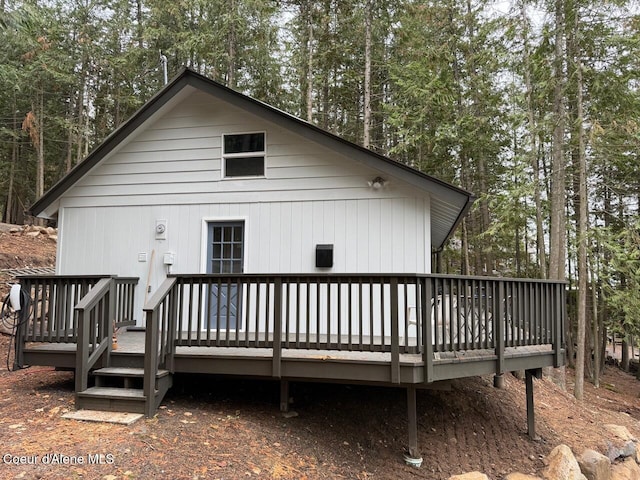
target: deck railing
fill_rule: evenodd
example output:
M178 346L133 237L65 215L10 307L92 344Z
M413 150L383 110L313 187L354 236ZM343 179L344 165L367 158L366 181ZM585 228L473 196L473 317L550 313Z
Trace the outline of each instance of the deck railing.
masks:
M102 278L82 299L75 308L77 316L77 334L78 340L76 354L76 392L87 390L89 371L102 356L108 363L108 355L103 356L104 353L110 351L113 333L116 298L116 288L114 278Z
M504 365L505 348L549 344L556 355L556 364L561 364L565 302L565 283L552 281L439 275L278 275L176 275L169 277L145 307L147 322L147 357L151 347L159 352L148 361L171 368L171 361L175 346L252 347L273 349L274 375L278 374L282 349L346 350L390 353L395 379L399 378L399 355L404 354L423 354L428 379L435 357L470 350L494 350L499 365Z
M175 352L175 342L173 341L175 329L177 312L176 291L176 278L167 278L148 301L144 308L146 321L145 334L145 346L143 392L145 396L145 412L148 417L152 416L156 409L155 400L155 385L157 373L160 368L173 369L172 357Z
M49 276L35 275L19 277L22 290L28 295L29 303L23 308L22 331L23 341L32 342L76 343L77 338L77 320L74 313L75 307L94 285L106 276Z
M116 291L115 295L116 299L115 308L113 319L116 323L116 327L135 324L134 309L135 295L135 287L138 282L138 278L128 277L111 277L104 275L69 276L65 275L32 275L19 277L21 287L29 299L28 304L23 310L21 338L27 342L76 343L78 326L74 311L76 306L102 278L114 278Z
M110 321L115 323L115 327L134 324L135 287L138 282L138 278L130 278L95 275L72 276L68 275L28 275L18 277L21 285L24 304L21 311L19 328L16 337L16 347L15 368L22 366L24 346L26 342L57 343L77 343L79 330L77 306L90 294L98 283L105 279L112 279L114 288L113 298L115 302L110 314Z
M117 328L127 326L131 326L136 324L135 313L135 289L139 279L136 277L114 277L116 300L115 307L115 327Z

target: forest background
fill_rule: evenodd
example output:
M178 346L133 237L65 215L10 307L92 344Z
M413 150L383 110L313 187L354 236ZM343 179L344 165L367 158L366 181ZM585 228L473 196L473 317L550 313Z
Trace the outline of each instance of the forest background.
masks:
M568 362L576 367L575 395L581 399L584 375L597 384L607 338L615 334L632 346L640 335L640 159L640 6L636 1L546 0L542 1L438 0L0 0L0 210L4 223L23 223L25 209L163 86L163 55L171 78L184 65L234 89L268 103L352 141L473 192L479 200L439 258L438 269L444 273L566 279L569 287ZM623 356L623 368L628 368L629 354Z

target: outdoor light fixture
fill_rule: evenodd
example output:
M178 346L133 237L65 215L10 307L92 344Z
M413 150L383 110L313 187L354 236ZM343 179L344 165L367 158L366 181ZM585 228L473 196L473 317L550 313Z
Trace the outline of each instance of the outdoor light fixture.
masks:
M377 190L385 186L387 182L386 180L379 176L368 182L369 187L373 188L373 189Z

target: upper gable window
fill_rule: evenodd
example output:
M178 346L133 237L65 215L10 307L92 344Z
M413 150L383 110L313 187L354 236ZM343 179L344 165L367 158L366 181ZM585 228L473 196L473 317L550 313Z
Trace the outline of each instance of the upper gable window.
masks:
M237 177L256 177L265 175L265 132L258 133L232 134L223 136L223 151L224 173L224 178Z

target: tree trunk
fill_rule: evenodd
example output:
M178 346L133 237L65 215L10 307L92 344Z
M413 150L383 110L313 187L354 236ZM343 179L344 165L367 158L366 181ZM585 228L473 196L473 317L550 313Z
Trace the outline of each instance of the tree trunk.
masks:
M628 337L625 333L622 340L621 363L621 369L626 372L629 372L629 360L630 362L629 353Z
M364 102L363 111L364 121L363 144L364 148L370 148L371 141L370 137L371 125L371 45L372 41L371 37L372 7L372 2L369 0L365 2L365 54L364 85Z
M136 10L137 32L137 36L138 48L142 51L144 47L143 38L143 32L142 9L142 0L136 0Z
M555 0L555 33L554 72L553 117L554 123L551 168L551 212L549 250L549 279L564 280L566 276L565 271L566 243L565 184L564 150L563 149L565 121L564 86L564 74L563 69L565 52L564 51L564 5L563 0ZM561 367L552 371L552 380L564 389L566 384L565 368ZM572 337L570 329L567 333L567 342ZM568 344L568 350L572 350L572 344Z
M227 80L227 86L232 89L236 89L236 78L235 74L236 68L236 33L235 29L236 9L235 0L230 0L229 8L230 10L231 19L229 27L228 42L228 51Z
M600 349L601 343L600 336L601 332L599 315L598 302L599 291L596 278L600 276L595 274L596 270L600 271L593 264L591 267L591 279L592 301L593 316L592 321L593 353L593 383L596 388L599 388L600 384L600 362L601 354ZM595 259L596 263L599 260Z
M15 171L18 155L18 140L17 135L18 131L18 122L17 111L15 100L15 96L14 94L13 109L13 130L14 134L12 139L11 158L6 202L5 209L4 221L8 223L15 223L16 220L13 214L14 208L14 191Z
M525 5L523 1L521 13L525 30L523 34L524 42L523 56L524 64L524 76L526 92L526 97L528 121L528 125L530 156L530 163L533 171L534 191L534 197L536 216L536 252L541 278L547 278L545 237L544 233L540 178L540 163L538 155L537 135L532 96L533 92L530 69L531 69L530 60L528 38L528 20L526 16Z
M313 119L313 51L313 21L312 14L313 2L309 1L307 3L308 38L307 58L307 76L306 107L307 121L311 123Z
M558 280L565 280L565 248L566 237L565 198L565 170L563 144L564 140L565 115L563 66L564 62L564 19L563 0L555 0L555 35L554 74L553 115L554 123L552 153L551 192L550 256L549 277Z
M39 101L37 121L36 122L38 130L37 157L37 166L36 189L36 199L40 198L44 193L44 138L43 131L44 123L43 119L44 115L44 93L41 89L39 96Z
M582 64L579 52L576 50L574 59L576 64L575 75L577 86L577 103L576 107L577 115L576 121L578 140L579 213L577 239L578 237L578 313L577 348L574 395L579 400L583 400L584 390L585 338L587 319L588 278L587 247L588 234L587 225L588 208L587 187L587 172L583 124L584 124L582 84ZM578 12L574 12L575 18L575 30L577 33L579 19Z

